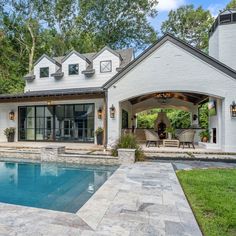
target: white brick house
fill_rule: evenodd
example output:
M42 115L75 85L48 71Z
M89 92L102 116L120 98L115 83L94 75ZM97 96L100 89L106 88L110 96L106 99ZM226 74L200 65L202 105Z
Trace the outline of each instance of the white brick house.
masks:
M0 96L0 142L6 141L3 131L6 127L16 127L17 133L15 141L52 141L97 142L94 138L94 131L99 127L103 127L105 131L104 143L108 146L112 146L120 136L123 128L135 128L135 117L138 112L153 108L175 108L190 111L192 115L192 124L195 129L198 125L198 105L208 100L213 106L216 112L209 118L212 141L204 146L230 152L236 152L236 120L231 111L233 103L236 99L236 48L235 44L236 32L236 11L225 11L219 16L210 31L210 37L209 56L170 35L165 35L135 59L133 60L133 49L115 51L107 47L97 53L81 54L73 50L64 57L52 58L44 55L35 63L34 70L29 74L25 76L26 82L25 93L21 94ZM9 119L9 112L14 112L14 120ZM160 97L169 95L164 101Z

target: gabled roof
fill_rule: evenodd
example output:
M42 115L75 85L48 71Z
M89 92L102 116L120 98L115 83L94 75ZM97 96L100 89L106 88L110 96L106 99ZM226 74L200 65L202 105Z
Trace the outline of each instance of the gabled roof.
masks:
M179 39L168 33L161 37L158 41L148 48L142 53L134 60L126 66L118 73L109 80L103 85L103 88L107 89L110 87L119 80L130 71L145 59L156 50L160 47L166 42L169 41L185 50L205 62L226 74L235 79L236 79L236 71L230 67L224 64L212 57L198 49L183 41Z
M93 60L100 55L105 51L107 50L108 51L118 57L122 60L123 60L123 59L120 54L116 51L112 50L110 47L106 46L97 53L93 56Z
M46 58L53 63L59 66L61 65L54 59L45 54L43 54L34 64L34 66L38 64L43 58Z
M224 15L229 14L236 13L236 9L225 9L225 10L220 12L219 15Z
M71 51L61 60L61 64L62 63L68 59L72 54L75 54L79 57L84 60L88 63L90 64L91 62L92 61L88 60L88 58L74 50Z

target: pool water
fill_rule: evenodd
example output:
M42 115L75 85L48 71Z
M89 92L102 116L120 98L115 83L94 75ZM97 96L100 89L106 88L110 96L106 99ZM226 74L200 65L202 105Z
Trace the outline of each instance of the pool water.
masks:
M93 166L89 165L77 166L65 166L58 164L41 163L41 164L5 162L0 162L0 202L47 209L67 212L76 213L84 204L112 174L117 168L117 166Z

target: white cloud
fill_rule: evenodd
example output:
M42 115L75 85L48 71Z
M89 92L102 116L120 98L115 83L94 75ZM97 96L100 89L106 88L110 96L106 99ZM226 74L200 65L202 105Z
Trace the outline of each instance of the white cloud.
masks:
M161 12L162 11L167 11L174 10L181 6L185 4L185 0L160 0L157 2L159 2L157 6L157 10Z
M217 17L219 14L221 9L222 10L223 10L225 6L222 4L211 4L208 8L208 9L211 13L213 17Z

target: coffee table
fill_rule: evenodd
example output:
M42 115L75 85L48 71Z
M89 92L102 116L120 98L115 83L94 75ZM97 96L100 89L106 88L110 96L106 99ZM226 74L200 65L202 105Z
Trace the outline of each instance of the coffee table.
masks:
M179 140L173 139L164 139L163 142L163 147L179 147Z

